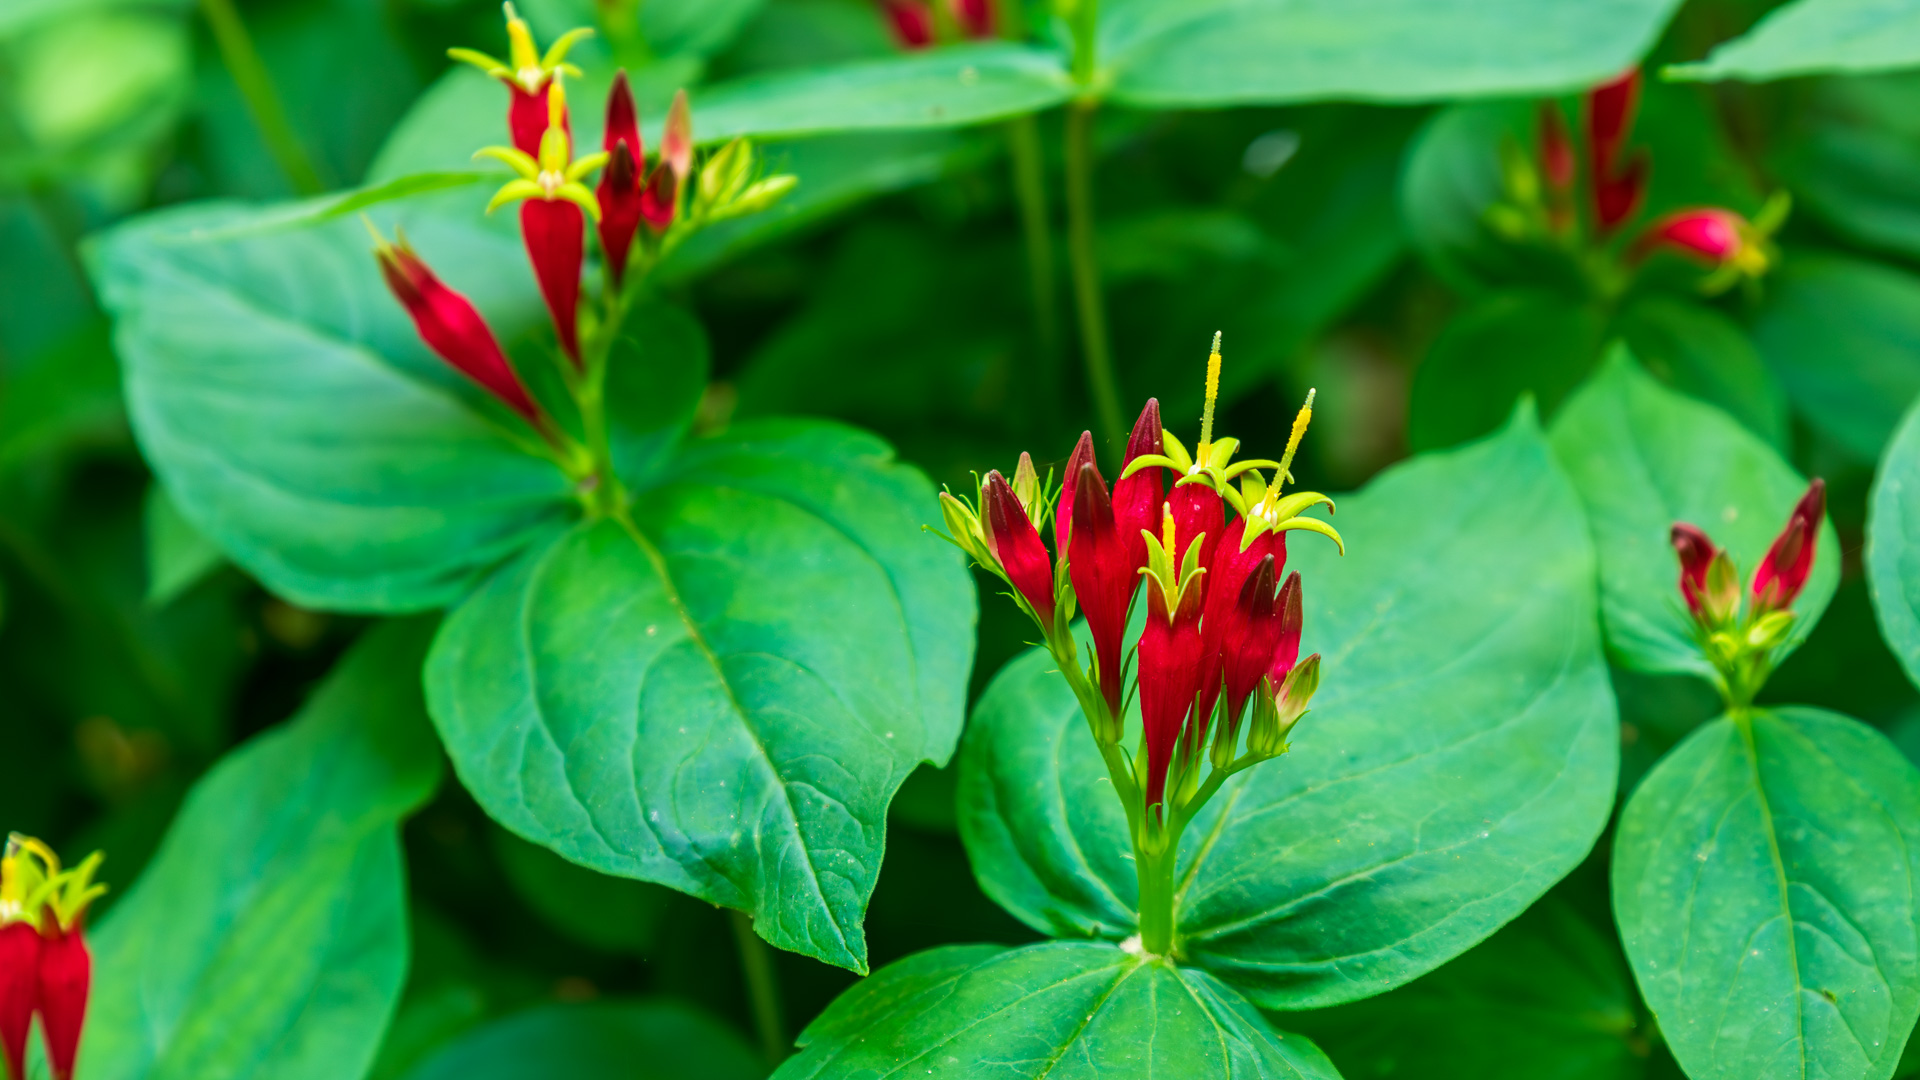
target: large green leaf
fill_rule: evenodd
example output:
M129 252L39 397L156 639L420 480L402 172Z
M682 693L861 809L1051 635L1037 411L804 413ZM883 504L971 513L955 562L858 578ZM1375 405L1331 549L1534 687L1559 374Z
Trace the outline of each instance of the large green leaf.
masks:
M1696 730L1649 774L1622 812L1614 847L1612 902L1638 983L1678 1061L1697 1080L1824 1077L1830 1080L1882 1080L1891 1075L1920 1009L1920 862L1920 775L1881 734L1850 718L1815 709L1788 708L1714 720Z
M1753 327L1754 342L1810 425L1864 461L1876 461L1910 402L1920 393L1920 277L1886 264L1834 254L1794 251L1766 284L1767 301Z
M1660 33L1678 0L1593 0L1583 3L1545 4L1520 0L1135 0L1116 3L1102 13L1101 60L1110 70L1113 97L1129 104L1154 107L1193 107L1316 100L1426 101L1453 97L1544 93L1579 89L1606 80L1635 63Z
M1285 1014L1274 1019L1313 1038L1348 1077L1386 1077L1413 1070L1432 1080L1637 1080L1645 1074L1646 1039L1628 970L1617 944L1552 894L1483 943L1430 974L1388 994L1331 1009Z
M1329 544L1295 541L1289 555L1305 581L1306 647L1325 656L1320 693L1287 758L1244 773L1228 784L1188 831L1182 848L1177 918L1180 949L1266 1008L1308 1008L1366 997L1410 980L1473 945L1519 913L1582 858L1604 824L1613 794L1618 739L1593 606L1593 561L1580 508L1529 414L1522 411L1504 433L1461 450L1417 458L1340 503L1339 523L1350 552L1340 559ZM1073 698L1044 653L1030 652L1003 669L973 715L962 758L961 827L978 876L987 892L1031 926L1056 935L1119 938L1133 933L1137 889L1124 820Z
M1866 570L1883 637L1911 679L1920 682L1920 437L1920 407L1908 413L1884 457L1870 497L1867 530Z
M569 513L568 481L552 464L522 452L506 434L514 421L488 402L422 346L402 308L386 293L359 222L343 220L287 232L203 234L245 227L256 213L215 204L150 216L109 234L91 250L91 267L105 304L114 315L130 411L143 449L186 519L271 589L311 607L403 612L443 605L465 593L480 574ZM394 211L423 255L505 335L534 321L538 301L515 241L434 215Z
M1553 428L1553 448L1586 507L1599 564L1602 613L1610 654L1621 665L1647 672L1713 674L1696 641L1678 588L1679 568L1669 539L1672 524L1684 521L1701 527L1750 576L1808 485L1776 451L1718 410L1666 389L1642 370L1624 348L1617 348L1594 379L1569 401ZM1839 580L1840 544L1830 522L1819 533L1813 570L1795 608L1800 614L1788 647L1802 642L1830 600Z
M1748 33L1716 47L1704 61L1666 68L1668 78L1708 81L1732 79L1751 82L1822 73L1859 73L1920 66L1920 4L1909 0L1797 0L1771 11Z
M735 1032L704 1013L670 1000L640 1000L544 1005L480 1027L445 1047L406 1075L409 1080L749 1080L765 1076L765 1065Z
M1852 243L1910 257L1920 254L1920 71L1899 74L1808 80L1789 97L1797 106L1769 137L1768 169L1792 190L1796 215L1805 212L1824 221Z
M932 485L871 437L833 425L770 421L690 444L636 500L634 531L610 520L580 524L501 570L447 621L427 666L431 710L462 778L491 815L514 831L595 869L658 882L754 914L756 929L774 944L864 971L865 945L860 923L881 862L887 800L919 761L945 762L958 736L971 649L972 589L956 556L917 529L936 506Z
M396 825L434 789L440 768L415 677L429 627L399 623L370 632L293 722L235 751L196 785L153 863L101 926L95 940L95 983L80 1060L88 1080L353 1080L365 1074L400 994L408 962L405 877Z
M802 1051L774 1074L781 1080L907 1076L976 1080L1026 1078L1124 1080L1170 1075L1186 1078L1271 1078L1275 1080L1337 1080L1338 1074L1308 1039L1274 1032L1248 1003L1207 974L1124 951L1108 943L1055 943L1012 949L990 945L950 946L924 952L892 964L841 997L799 1036Z

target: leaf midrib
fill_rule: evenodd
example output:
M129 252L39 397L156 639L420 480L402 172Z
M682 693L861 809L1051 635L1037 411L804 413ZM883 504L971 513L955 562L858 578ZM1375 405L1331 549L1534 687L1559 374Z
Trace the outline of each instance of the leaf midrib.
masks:
M1790 884L1782 856L1771 808L1761 776L1756 740L1753 730L1754 713L1742 710L1730 717L1740 737L1742 746L1748 758L1749 773L1779 891L1781 914L1785 922L1787 955L1792 976L1795 1040L1800 1062L1799 1076L1807 1077L1806 1043L1807 1039L1804 1010L1804 989L1797 947L1797 927L1791 907Z

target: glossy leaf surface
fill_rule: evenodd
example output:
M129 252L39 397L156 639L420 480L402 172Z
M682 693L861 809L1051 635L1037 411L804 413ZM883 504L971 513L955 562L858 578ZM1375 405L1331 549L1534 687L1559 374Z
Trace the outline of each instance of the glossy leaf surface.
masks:
M917 954L884 969L837 1000L799 1036L802 1050L775 1074L779 1080L820 1080L908 1075L941 1078L1094 1078L1121 1080L1167 1075L1196 1078L1272 1078L1276 1080L1336 1080L1338 1074L1308 1039L1275 1033L1247 1002L1207 974L1130 954L1110 944L1054 942L1013 949L987 945L951 946Z
M1503 433L1481 443L1400 466L1338 505L1349 556L1300 533L1290 545L1289 568L1301 571L1306 607L1304 648L1324 654L1321 688L1286 757L1236 776L1201 814L1183 839L1177 914L1179 946L1187 956L1267 1008L1309 1008L1371 996L1408 981L1478 942L1525 908L1584 856L1608 814L1617 763L1617 737L1592 600L1592 559L1577 502L1529 415L1523 412ZM1031 926L1054 935L1122 938L1134 932L1137 888L1123 815L1072 696L1043 653L1029 652L1003 670L974 713L962 760L961 825L976 872L987 892ZM1493 520L1528 522L1519 533L1484 529Z
M1881 734L1850 718L1810 708L1787 708L1713 720L1695 731L1656 766L1625 806L1616 836L1613 869L1614 910L1636 978L1675 1056L1692 1077L1752 1080L1814 1076L1843 1080L1881 1080L1891 1075L1920 1009L1920 834L1920 775Z
M1602 610L1608 646L1618 664L1647 672L1713 674L1698 645L1679 590L1679 565L1670 542L1671 525L1681 521L1697 525L1732 556L1746 584L1808 485L1777 452L1722 412L1660 385L1622 349L1614 352L1596 378L1570 400L1551 431L1554 450L1586 507L1599 564ZM1839 540L1828 521L1818 535L1813 569L1794 609L1800 616L1789 643L1804 641L1838 586L1840 558Z
M1669 68L1671 77L1707 81L1732 79L1753 82L1820 73L1850 74L1920 66L1920 5L1907 0L1796 0L1771 11L1747 33L1717 47L1704 61Z
M1633 64L1655 39L1678 4L1673 0L1633 0L1543 5L1522 0L1305 0L1124 0L1102 10L1101 59L1113 68L1113 96L1128 104L1163 108L1341 99L1404 101L1572 90L1603 81Z
M440 764L415 681L429 628L418 624L397 624L372 631L293 721L235 751L195 786L155 860L95 934L95 984L81 1056L83 1075L96 1080L351 1080L364 1075L397 1001L408 965L406 886L397 825L433 792Z
M947 760L958 734L971 647L972 589L956 557L917 528L936 503L930 484L870 436L827 424L773 423L737 427L726 437L689 443L665 469L660 485L637 494L635 533L610 520L580 524L505 567L447 619L425 675L433 714L463 780L496 821L600 871L654 881L754 914L757 931L773 943L860 971L866 961L860 921L882 857L887 801L917 762Z
M1887 451L1870 496L1867 535L1866 567L1873 601L1883 636L1910 678L1920 683L1920 418L1920 411L1910 411Z

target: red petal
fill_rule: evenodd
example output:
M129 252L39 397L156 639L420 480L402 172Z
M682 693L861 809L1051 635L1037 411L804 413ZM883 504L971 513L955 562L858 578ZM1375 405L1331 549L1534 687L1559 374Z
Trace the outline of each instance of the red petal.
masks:
M413 319L420 336L437 355L529 421L534 422L538 411L480 314L466 297L444 285L420 259L407 249L388 246L377 252L384 277Z
M562 199L530 198L521 204L522 233L541 291L551 315L561 347L574 362L579 363L577 303L584 250L584 214L578 205Z
M55 1080L70 1080L73 1074L88 1000L91 969L90 957L81 932L77 929L67 932L55 931L44 938L39 959L39 1004L41 1023Z
M24 1077L26 1053L33 1016L38 1006L39 996L38 970L42 939L33 925L26 922L13 922L0 926L0 1057L4 1058L8 1077Z

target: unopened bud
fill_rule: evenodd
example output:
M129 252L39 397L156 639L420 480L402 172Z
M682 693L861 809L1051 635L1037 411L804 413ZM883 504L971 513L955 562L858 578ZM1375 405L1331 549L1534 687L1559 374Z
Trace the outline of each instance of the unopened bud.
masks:
M758 181L750 185L722 211L720 216L733 217L760 212L774 205L798 184L798 178L791 174L779 174Z
M1034 518L1038 522L1041 516L1036 510L1041 501L1041 485L1029 452L1022 451L1012 483L1013 491L1030 518Z
M1707 569L1705 584L1701 597L1701 616L1707 626L1718 626L1726 624L1736 615L1740 602L1740 583L1738 573L1730 556L1724 550L1717 553Z
M737 138L729 142L707 160L700 173L698 187L699 214L727 207L737 199L745 187L753 166L754 156L751 144L744 138Z
M1772 649L1785 642L1795 620L1793 613L1789 611L1773 611L1761 617L1747 630L1747 643L1755 649Z
M987 565L992 557L986 550L984 537L977 514L960 499L947 492L940 493L940 502L944 521L951 537L968 555L977 561Z
M1536 166L1517 140L1510 137L1501 142L1499 149L1500 163L1504 189L1511 198L1522 206L1537 206L1541 199L1541 182Z

